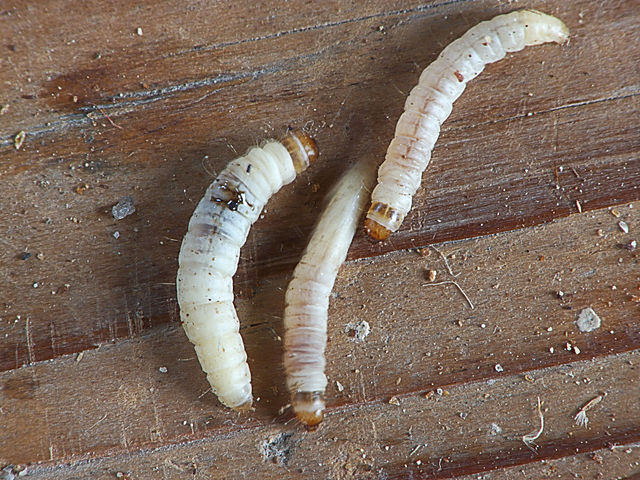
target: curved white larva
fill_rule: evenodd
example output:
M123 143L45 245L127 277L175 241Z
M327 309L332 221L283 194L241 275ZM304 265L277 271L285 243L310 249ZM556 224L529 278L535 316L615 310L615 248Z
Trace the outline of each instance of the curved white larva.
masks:
M231 162L211 184L194 211L180 249L177 279L177 297L184 329L189 339L194 345L200 363L214 392L223 404L237 410L251 409L252 399L249 369L242 339L239 333L239 321L233 303L233 290L232 277L236 272L241 247L246 240L250 227L258 218L267 200L284 185L289 183L317 157L315 142L302 132L291 132L280 141L268 140L260 147L251 148L245 155Z
M568 40L569 30L559 19L534 10L521 10L494 17L471 28L464 35L447 46L435 61L426 68L421 75L417 86L413 88L405 103L405 110L397 124L394 138L388 148L385 160L378 170L378 183L372 194L372 201L365 222L365 229L374 240L383 240L399 228L412 203L412 198L421 183L421 175L428 165L433 147L438 137L441 125L451 112L453 103L463 92L468 81L474 78L484 69L485 65L502 59L507 53L522 50L525 46L536 45L548 42L562 43Z
M324 353L327 339L327 324L329 299L339 268L345 259L359 221L368 201L370 189L375 177L375 164L360 162L348 171L326 197L326 205L313 232L308 245L295 270L286 292L284 319L285 334L284 339L284 364L293 407L298 419L311 428L321 423L324 413L324 391L328 381L324 373L325 363Z

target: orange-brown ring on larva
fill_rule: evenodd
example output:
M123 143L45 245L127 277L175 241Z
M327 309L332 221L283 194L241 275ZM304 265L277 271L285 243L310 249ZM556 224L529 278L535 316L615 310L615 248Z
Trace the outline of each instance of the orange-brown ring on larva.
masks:
M369 237L375 241L382 241L387 239L392 232L391 230L370 217L369 214L374 214L370 216L378 216L390 221L389 223L400 223L399 220L401 216L399 212L385 203L379 202L371 204L364 224L365 230Z
M295 412L296 416L301 423L305 424L308 430L315 430L322 421L324 417L324 411L325 405L324 396L324 392L316 391L312 392L297 392L292 395L292 405Z
M285 146L291 157L297 174L305 170L311 163L317 159L318 155L317 145L314 139L309 136L301 130L291 130L281 139L281 143Z

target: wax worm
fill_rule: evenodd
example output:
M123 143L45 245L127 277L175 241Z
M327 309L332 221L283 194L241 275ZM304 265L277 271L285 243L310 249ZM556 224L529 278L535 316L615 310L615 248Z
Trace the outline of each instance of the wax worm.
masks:
M388 148L385 159L378 171L378 183L372 194L372 202L365 219L365 229L371 238L378 241L383 240L398 229L411 207L412 199L421 182L421 177L429 162L432 150L439 134L441 125L451 112L453 103L463 92L467 83L481 73L486 64L500 60L509 52L519 51L528 46L551 42L562 43L568 40L569 30L558 18L533 10L518 10L481 23L468 30L464 35L447 46L435 61L422 72L417 86L413 88L405 103L405 110L397 124L394 138Z
M284 185L289 183L318 156L315 141L300 131L291 131L280 141L268 140L259 147L252 148L243 156L229 163L209 187L193 213L179 253L177 280L177 295L183 327L189 339L194 345L200 363L214 392L223 404L237 410L251 409L252 397L249 368L242 339L239 333L239 321L233 303L233 289L232 278L237 269L240 249L246 240L250 227L258 218L267 200Z
M327 383L324 354L327 340L327 324L329 299L339 268L345 259L361 216L369 199L369 192L374 180L375 164L360 162L346 173L327 196L326 204L303 255L295 270L286 292L284 319L285 334L284 339L284 364L292 405L298 419L312 429L322 421L325 407L324 394Z

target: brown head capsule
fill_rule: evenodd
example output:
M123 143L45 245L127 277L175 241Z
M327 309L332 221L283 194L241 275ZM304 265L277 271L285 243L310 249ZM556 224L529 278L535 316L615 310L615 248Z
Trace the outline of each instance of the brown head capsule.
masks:
M285 147L291 156L296 172L299 173L305 170L311 163L317 159L318 155L317 145L314 139L309 136L302 131L294 129L288 132L281 140L281 142Z
M366 217L364 226L366 232L373 241L384 241L389 237L392 231L395 231L402 221L403 218L397 210L384 203L378 202L372 204Z
M293 395L292 400L292 405L299 421L305 425L309 431L314 431L324 418L324 412L325 404L323 392L319 392L298 392Z

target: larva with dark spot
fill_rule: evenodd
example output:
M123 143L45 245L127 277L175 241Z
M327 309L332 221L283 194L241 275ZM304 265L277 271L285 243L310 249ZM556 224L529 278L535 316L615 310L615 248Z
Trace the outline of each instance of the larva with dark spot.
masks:
M405 110L397 124L394 138L388 148L385 159L378 171L378 183L372 194L372 201L365 220L365 229L371 238L377 241L384 240L398 229L411 207L413 197L421 182L421 177L429 162L432 150L439 134L441 125L451 112L453 103L463 92L467 82L479 75L487 64L500 60L509 52L519 51L528 46L550 42L563 43L568 40L569 30L558 18L533 10L521 10L494 17L471 28L464 35L447 46L435 61L422 72L417 86L413 88L405 103Z
M233 289L232 278L237 269L241 247L246 240L250 227L258 218L267 200L283 186L293 181L297 174L306 169L318 156L315 141L300 131L291 131L280 141L268 140L259 147L250 148L245 155L229 163L208 188L204 196L195 209L182 243L178 259L177 292L182 324L189 339L194 345L200 363L214 392L223 404L236 410L249 410L252 404L252 394L247 357L239 330L239 321L233 303Z
M375 177L375 164L360 162L346 173L326 197L326 204L303 255L295 270L285 295L284 328L284 365L293 408L299 420L310 428L317 426L323 419L325 406L324 395L327 379L324 373L329 299L339 268L344 261L363 212L369 199L369 193Z

